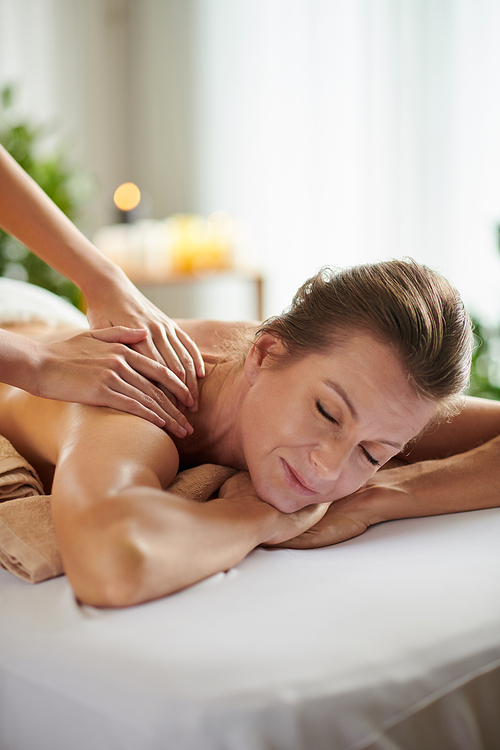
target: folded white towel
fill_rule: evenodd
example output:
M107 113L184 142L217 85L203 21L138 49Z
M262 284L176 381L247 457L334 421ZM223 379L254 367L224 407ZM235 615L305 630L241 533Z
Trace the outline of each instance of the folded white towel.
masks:
M77 328L88 328L88 323L84 314L77 310L74 306L64 299L40 287L22 281L1 277L0 282L0 325L9 325L20 323L40 322L55 327L62 325L66 325Z

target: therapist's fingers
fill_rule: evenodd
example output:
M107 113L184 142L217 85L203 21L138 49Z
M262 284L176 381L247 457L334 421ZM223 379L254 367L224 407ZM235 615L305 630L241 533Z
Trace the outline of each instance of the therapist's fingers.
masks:
M195 403L187 385L169 368L163 363L148 355L153 353L152 348L147 346L147 331L145 331L138 344L146 345L146 353L139 353L136 347L123 349L119 356L124 357L132 369L147 379L159 385L167 397L171 394L188 408L192 408ZM114 333L119 327L91 331L90 335L94 338L110 343L118 340L123 343L129 335L130 329L121 329L120 335ZM142 381L138 380L134 385L142 391ZM119 339L114 337L119 335Z
M205 373L205 368L202 356L196 345L192 340L173 320L169 320L168 324L162 327L162 338L159 342L160 348L163 344L163 349L159 350L167 357L166 362L169 367L169 357L176 353L173 358L175 366L178 363L181 369L181 374L174 369L179 378L184 381L194 399L194 403L191 408L194 412L198 407L198 377L204 377Z
M193 429L185 416L163 392L150 381L140 375L125 362L122 366L108 372L105 379L96 385L93 404L98 405L103 405L144 418L175 436L182 437L193 433Z
M93 329L88 332L92 338L108 343L121 343L131 345L139 342L147 338L148 332L146 328L130 328L123 326L110 326L100 329Z
M198 407L198 382L197 369L199 365L195 363L192 355L178 336L179 330L171 319L168 323L156 324L150 324L148 338L133 346L134 350L167 366L169 370L185 383L193 399L193 403L188 406L194 412ZM193 343L197 353L196 363L201 360L201 356Z
M205 364L202 356L197 346L187 333L176 324L174 324L178 338L191 358L195 367L196 375L202 379L205 375Z
M146 419L180 437L193 433L192 427L177 406L177 400L192 402L187 386L164 366L139 354L117 339L142 338L145 332L133 332L111 328L98 331L85 331L66 340L39 344L39 364L34 378L30 381L31 393L47 398L93 405L106 406L128 412ZM163 381L166 394L157 383L159 379Z

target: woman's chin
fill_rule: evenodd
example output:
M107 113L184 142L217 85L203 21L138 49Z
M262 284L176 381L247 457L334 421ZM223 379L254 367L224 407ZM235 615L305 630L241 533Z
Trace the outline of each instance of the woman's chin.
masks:
M259 493L259 497L264 501L282 513L288 514L296 512L309 505L314 504L304 498L300 499L294 498L287 496L283 497L272 493Z

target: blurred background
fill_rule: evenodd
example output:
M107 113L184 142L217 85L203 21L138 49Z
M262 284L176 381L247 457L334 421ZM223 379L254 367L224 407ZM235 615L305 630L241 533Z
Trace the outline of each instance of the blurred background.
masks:
M158 302L190 298L190 312L215 317L265 317L283 309L300 283L324 264L341 265L409 255L443 272L459 288L486 344L479 365L480 388L494 395L500 386L500 262L498 229L500 218L500 9L499 0L0 0L0 87L3 91L0 137L28 155L40 175L52 169L52 183L66 194L68 209L84 232L117 261ZM120 211L112 200L118 186L129 181L138 186L142 199L135 208ZM25 263L11 243L4 254L0 273L19 274Z

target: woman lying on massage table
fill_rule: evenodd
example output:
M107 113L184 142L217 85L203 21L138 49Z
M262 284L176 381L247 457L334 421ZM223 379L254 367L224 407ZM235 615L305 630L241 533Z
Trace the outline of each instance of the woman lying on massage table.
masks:
M54 524L65 569L78 599L97 606L126 606L163 596L237 564L257 545L310 546L328 544L362 532L368 525L382 520L498 505L498 480L492 480L500 422L500 405L471 400L458 419L431 429L408 451L407 444L427 426L451 412L468 379L472 338L470 322L457 294L443 278L412 262L393 261L315 277L298 291L289 312L252 331L253 342L221 357L206 356L207 376L200 384L200 409L192 416L194 434L181 440L137 417L113 410L41 399L4 385L0 394L0 430L35 467L52 496ZM217 499L201 504L164 491L180 468L207 462L231 466L241 471L224 484ZM234 340L232 328L206 323L185 323L185 328L203 350L217 336ZM404 450L404 461L439 459L381 473L380 483L374 475L377 469ZM445 457L469 449L464 456Z

